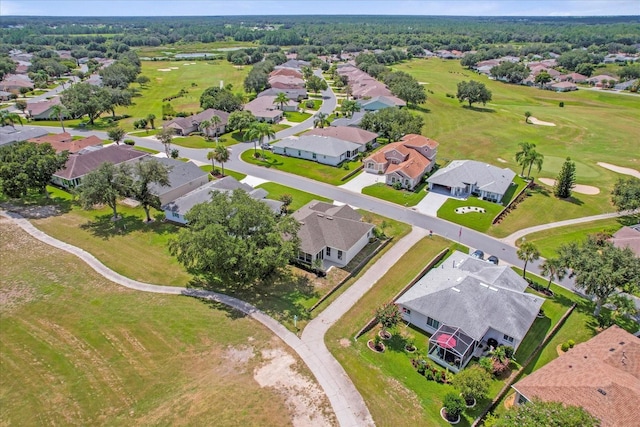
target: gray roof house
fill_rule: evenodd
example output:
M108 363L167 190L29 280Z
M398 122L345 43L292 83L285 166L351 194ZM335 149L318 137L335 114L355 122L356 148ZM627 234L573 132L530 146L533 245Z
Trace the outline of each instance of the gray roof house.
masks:
M396 301L404 320L431 334L428 356L438 363L456 372L464 368L471 358L486 344L496 346L500 344L511 346L515 349L521 344L540 311L544 298L525 292L528 283L509 267L496 265L472 257L456 250L440 267L432 269Z
M263 189L255 189L249 185L240 182L231 176L227 176L218 180L211 181L168 203L162 207L164 211L166 219L170 221L182 224L188 224L185 216L195 205L207 202L211 200L211 193L215 191L226 192L232 192L238 188L246 192L254 199L263 201L266 204L276 213L281 212L282 202L264 198L269 194Z
M285 138L273 144L272 143L273 152L282 155L310 160L329 165L336 166L345 161L353 159L360 151L363 151L367 147L360 144L331 137L314 135L307 135L303 134L298 137L293 136Z
M8 145L16 142L29 140L29 139L41 137L49 133L46 129L38 127L24 127L19 125L17 126L6 125L0 127L0 146Z
M455 197L467 197L470 195L477 195L483 199L495 202L499 204L511 185L516 173L507 168L501 168L488 164L472 160L455 160L445 167L439 170L427 179L429 186L429 191L438 191L447 193Z
M365 112L360 111L353 113L351 117L346 117L335 119L331 122L331 126L342 126L359 127L360 124L365 114Z
M374 225L362 221L361 215L347 205L338 206L331 204L314 200L299 209L291 215L301 224L298 234L300 241L300 251L297 257L299 261L310 264L317 260L321 260L325 267L329 265L346 266L366 245L373 234Z
M207 129L206 132L210 135L219 135L225 132L225 128L227 124L230 113L224 111L213 109L207 109L197 114L186 117L181 117L173 119L165 123L162 127L169 128L173 128L177 135L185 136L190 134L192 132L198 131L200 123L206 120L211 120L214 115L220 118L220 122L216 128Z
M151 185L151 191L159 197L162 206L186 194L207 183L209 179L209 174L190 161L186 162L180 161L175 159L158 157L143 157L140 161L146 161L155 160L169 168L169 180L170 184L167 186L162 186L155 184Z
M257 95L258 97L269 96L276 96L280 93L285 93L289 99L297 101L308 98L308 91L304 88L270 88L261 92Z

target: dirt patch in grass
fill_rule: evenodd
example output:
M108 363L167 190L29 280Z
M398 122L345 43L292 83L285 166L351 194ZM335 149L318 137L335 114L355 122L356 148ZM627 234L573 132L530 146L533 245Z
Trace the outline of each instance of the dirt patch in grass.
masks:
M254 371L254 378L260 386L273 388L284 397L293 417L292 422L294 427L313 427L336 426L337 422L334 416L326 411L324 400L324 395L321 389L294 369L295 359L288 354L278 349L262 350L262 357L266 362Z

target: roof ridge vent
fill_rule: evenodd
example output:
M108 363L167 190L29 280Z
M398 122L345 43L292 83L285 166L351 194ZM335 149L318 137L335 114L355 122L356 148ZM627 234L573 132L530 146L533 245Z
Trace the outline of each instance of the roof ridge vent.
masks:
M488 289L496 292L498 291L498 289L494 287L490 286L488 286Z
M454 287L449 288L454 291L459 293L460 292L461 292L458 288Z

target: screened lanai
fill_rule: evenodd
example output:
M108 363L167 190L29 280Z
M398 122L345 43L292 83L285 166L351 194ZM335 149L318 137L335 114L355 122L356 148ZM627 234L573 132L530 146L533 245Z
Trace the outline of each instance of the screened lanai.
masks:
M471 359L476 346L476 341L459 328L446 325L443 324L429 339L429 348L428 357L440 365L456 373L463 369Z

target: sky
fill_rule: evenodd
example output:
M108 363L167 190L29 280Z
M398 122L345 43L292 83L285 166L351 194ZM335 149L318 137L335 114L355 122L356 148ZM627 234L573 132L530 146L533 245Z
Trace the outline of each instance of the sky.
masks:
M55 16L180 16L197 15L201 16L256 15L449 15L482 16L589 16L640 15L640 0L495 0L491 1L471 0L430 1L422 0L326 0L322 1L310 0L255 0L251 1L235 0L217 1L205 0L28 0L0 0L0 17L10 15Z

